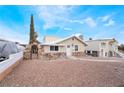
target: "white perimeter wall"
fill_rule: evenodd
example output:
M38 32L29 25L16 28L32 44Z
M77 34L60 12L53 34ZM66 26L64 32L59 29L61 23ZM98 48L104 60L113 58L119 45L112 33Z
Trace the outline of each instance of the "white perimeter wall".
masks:
M1 73L11 66L15 63L20 59L23 57L23 52L18 52L20 53L12 54L8 57L10 58L4 61L0 62L0 73Z

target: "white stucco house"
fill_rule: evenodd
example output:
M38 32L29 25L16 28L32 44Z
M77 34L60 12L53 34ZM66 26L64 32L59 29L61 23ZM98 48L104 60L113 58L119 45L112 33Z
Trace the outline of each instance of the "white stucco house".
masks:
M83 55L81 54L85 53L85 47L88 45L83 41L82 36L81 34L74 34L65 38L61 38L61 39L54 36L45 36L44 39L44 43L42 44L44 53L58 53L61 54L59 53L64 54L67 56L78 55Z
M41 44L43 49L43 53L58 54L63 54L67 56L73 56L84 55L88 55L98 57L116 57L114 56L118 57L118 56L122 57L122 56L118 50L118 44L117 40L113 39L114 38L110 39L99 39L93 40L91 39L87 41L84 41L82 34L75 34L71 35L65 38L60 38L53 36L45 36L44 39L44 43Z
M114 39L98 39L94 40L90 39L92 40L85 41L88 46L86 46L86 53L89 55L102 57L106 57L117 56L118 48L118 42Z

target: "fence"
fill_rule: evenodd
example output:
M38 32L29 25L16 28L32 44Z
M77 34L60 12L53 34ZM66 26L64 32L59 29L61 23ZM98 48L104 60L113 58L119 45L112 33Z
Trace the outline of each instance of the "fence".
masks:
M4 76L5 78L5 75L9 73L9 71L10 73L16 63L21 59L22 59L23 55L23 52L18 52L20 53L12 54L8 57L10 58L4 61L0 62L0 82Z

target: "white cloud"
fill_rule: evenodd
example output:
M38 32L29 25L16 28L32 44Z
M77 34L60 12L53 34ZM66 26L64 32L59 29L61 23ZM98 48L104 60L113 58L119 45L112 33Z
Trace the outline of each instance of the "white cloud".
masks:
M16 24L14 29L11 27L6 26L5 24L3 24L1 21L0 24L1 27L0 27L0 37L1 39L9 40L9 41L13 41L13 42L28 43L28 34L24 34L23 35L19 33L22 31L22 29L20 30L20 28L18 28ZM17 28L16 27L17 27Z
M73 29L69 28L64 28L65 31L71 31Z
M111 17L111 15L105 15L105 16L98 18L101 19L102 22L104 22L108 21Z
M98 18L103 24L103 25L107 27L112 26L116 23L115 22L112 18L112 15L109 14Z
M124 31L120 31L119 33L122 34L124 34Z
M73 18L74 17L70 14L74 11L75 7L76 6L36 6L36 9L38 13L40 18L44 21L44 25L43 26L45 30L53 27L57 27L57 26L61 28L63 27L63 28L70 23L70 24L72 23L76 23L81 24L81 25L85 23L89 26L92 27L94 27L98 24L90 17L85 18L87 19L83 19L79 20L81 19L76 19L72 20Z
M113 26L115 23L115 21L111 19L106 23L104 25L108 27L109 26Z
M68 20L67 19L71 16L69 14L72 10L73 6L40 6L36 7L36 8L38 12L39 16L39 17L43 19L45 23L44 25L44 29L46 29L56 26L64 25Z
M88 26L93 27L97 26L97 23L90 17L86 17L88 18L84 19L84 21Z
M84 24L83 20L69 20L69 22L74 23Z

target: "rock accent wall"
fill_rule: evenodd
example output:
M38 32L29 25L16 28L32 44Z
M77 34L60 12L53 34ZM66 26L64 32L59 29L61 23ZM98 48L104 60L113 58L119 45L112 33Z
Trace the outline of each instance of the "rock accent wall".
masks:
M39 45L38 46L38 53L39 55L43 55L44 50L43 46Z
M43 59L54 60L58 58L65 58L66 57L66 53L64 52L59 52L57 53L45 53L41 56L43 56Z
M26 60L30 59L30 45L29 47L28 45L23 53L23 59L27 59Z
M72 55L73 56L79 57L82 56L86 56L86 53L84 52L73 52Z
M30 59L31 53L30 55L31 51L31 45L28 45L25 50L23 54L23 59L27 60ZM38 56L41 56L43 53L43 48L39 43L38 48Z

